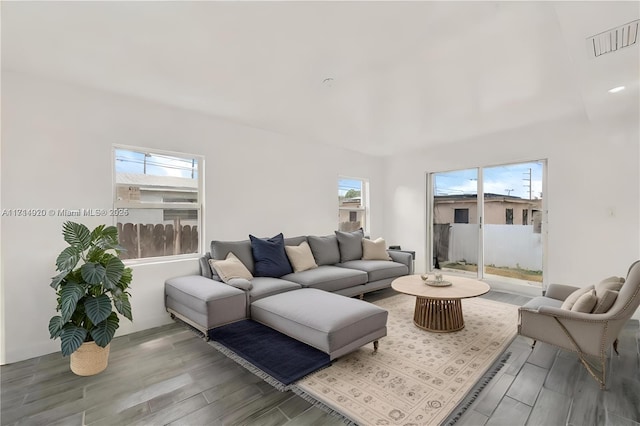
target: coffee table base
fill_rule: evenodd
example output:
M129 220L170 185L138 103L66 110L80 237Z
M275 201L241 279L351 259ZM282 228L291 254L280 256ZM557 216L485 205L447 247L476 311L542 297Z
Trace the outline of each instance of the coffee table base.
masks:
M414 324L419 328L434 332L451 332L458 331L464 328L464 321L462 311L461 299L432 299L416 296L416 302L414 314Z

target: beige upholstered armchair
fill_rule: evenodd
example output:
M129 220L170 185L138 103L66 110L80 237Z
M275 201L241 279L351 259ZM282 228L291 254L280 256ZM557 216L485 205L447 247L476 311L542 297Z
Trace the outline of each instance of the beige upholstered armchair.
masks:
M617 354L617 336L624 325L633 315L640 304L640 260L630 266L625 282L609 279L599 284L582 289L575 287L553 284L549 286L545 296L536 297L520 308L518 330L519 334L534 339L534 346L537 340L577 353L581 362L603 389L606 385L606 363L608 351L612 345ZM573 303L582 305L570 310ZM613 294L618 286L620 290ZM599 293L596 297L596 289Z

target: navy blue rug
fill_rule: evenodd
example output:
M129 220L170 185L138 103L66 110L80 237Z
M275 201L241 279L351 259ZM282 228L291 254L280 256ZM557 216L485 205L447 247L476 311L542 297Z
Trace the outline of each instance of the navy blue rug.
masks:
M259 323L252 320L243 320L209 330L210 344L237 362L280 390L285 390L289 385L311 373L329 365L330 363L329 355Z

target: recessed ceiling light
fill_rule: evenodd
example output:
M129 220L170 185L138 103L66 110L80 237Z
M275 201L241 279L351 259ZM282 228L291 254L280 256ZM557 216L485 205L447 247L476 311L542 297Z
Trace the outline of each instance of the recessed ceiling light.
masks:
M621 91L625 89L625 86L620 86L613 88L607 91L610 93L616 93Z

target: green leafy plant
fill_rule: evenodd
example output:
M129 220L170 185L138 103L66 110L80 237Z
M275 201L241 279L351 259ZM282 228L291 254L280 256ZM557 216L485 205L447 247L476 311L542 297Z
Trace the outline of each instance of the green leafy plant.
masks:
M60 337L63 357L72 354L85 342L93 341L101 347L106 347L113 338L119 324L117 312L132 321L132 315L128 289L132 279L132 268L126 268L117 255L125 250L118 244L117 227L101 225L91 231L84 225L67 221L63 225L63 238L69 245L57 257L56 264L59 274L52 278L51 287L57 291L57 310L60 314L51 318L49 322L50 338L55 339Z

